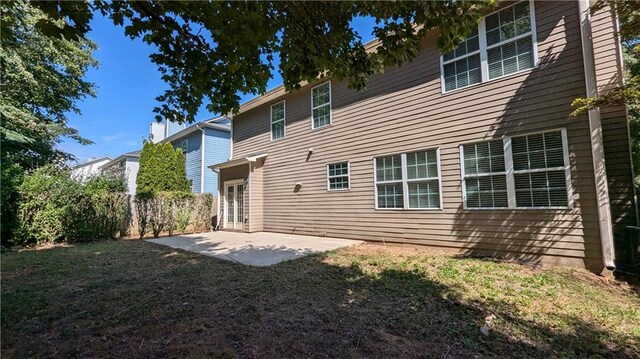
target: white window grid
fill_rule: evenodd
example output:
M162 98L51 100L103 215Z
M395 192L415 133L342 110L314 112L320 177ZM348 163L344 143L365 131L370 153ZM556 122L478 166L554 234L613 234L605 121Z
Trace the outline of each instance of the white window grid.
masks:
M341 162L329 164L327 166L327 191L342 191L349 190L351 185L350 176L350 162ZM331 179L346 179L347 187L345 188L331 188ZM338 165L342 166L346 165L347 174L340 173L342 174L331 174L331 166L336 166Z
M463 205L464 209L473 210L497 210L512 209L535 210L542 209L546 210L561 209L569 209L573 208L573 192L571 180L571 174L568 145L567 134L566 128L557 129L534 132L516 136L506 137L502 138L504 149L505 172L498 172L486 174L482 174L482 176L489 176L501 174L506 174L508 201L508 207L481 207L479 208L467 206L466 183L466 178L477 178L479 175L468 175L465 173L464 150L464 145L472 145L478 142L463 144L459 146L459 151L461 171L462 187ZM512 145L511 141L512 137L530 136L536 134L542 134L560 131L562 139L564 166L523 170L515 171L513 162ZM564 175L567 200L567 206L545 206L541 207L523 206L518 207L516 201L515 178L515 174L524 173L535 173L557 171L564 170Z
M332 124L332 105L331 86L331 82L327 81L311 89L311 123L312 129L318 129ZM315 125L316 119L314 114L314 110L318 110L323 108L327 108L328 116L328 122L320 124L317 126ZM314 105L314 97L318 97L320 95L313 95L317 91L321 91L326 86L328 97L328 102L320 104Z
M440 158L440 148L432 148L428 149L398 154L391 154L380 156L373 158L374 182L375 209L380 210L420 210L425 211L442 210L443 206L442 197L441 165ZM437 176L408 179L407 155L417 152L424 152L436 150ZM438 200L439 207L421 208L413 208L410 206L409 193L409 184L422 183L432 183L437 181L438 185L438 191L439 195ZM380 207L378 201L378 185L401 185L402 191L402 202L403 206L395 208ZM386 157L400 156L401 179L378 180L377 173L378 173L377 162L377 158L388 158ZM394 162L392 168L398 168ZM394 197L391 193L390 197Z
M460 146L461 164L461 168L463 168L463 186L465 209L467 206L467 193L466 189L467 181L474 180L478 180L489 178L492 182L492 188L491 193L494 206L490 207L468 207L471 208L508 208L510 207L495 206L496 199L495 198L495 192L493 182L493 178L497 176L505 176L505 180L507 184L507 198L509 198L508 192L509 180L507 174L508 173L507 168L506 158L504 164L505 169L502 171L493 170L492 158L496 156L491 154L491 143L496 141L495 140L491 141L476 142ZM477 169L479 169L477 147L477 145L481 143L488 143L489 157L489 172L478 173ZM474 146L475 151L476 173L466 173L466 162L464 154L464 146ZM506 144L505 139L502 140L503 152L503 157L506 157ZM481 196L483 192L478 187L478 195Z
M520 70L503 75L490 78L489 75L488 50L531 36L532 41L533 61L533 68L537 68L539 63L538 54L537 39L535 17L534 0L523 0L529 2L530 31L489 46L487 45L486 26L486 17L512 7L521 2L517 2L504 8L488 14L482 18L478 25L478 31L480 43L480 49L476 51L445 61L443 55L440 57L441 93L448 93L483 83L499 79L508 76L514 75L518 73L530 70L530 68ZM468 58L480 53L481 71L481 81L477 83L471 84L453 89L449 90L445 89L444 65L464 58Z
M270 107L270 127L271 139L272 141L285 138L286 136L286 121L285 123L286 115L286 104L285 100L272 104ZM282 123L282 136L280 137L274 138L274 125L278 124ZM274 118L274 106L282 105L281 118Z

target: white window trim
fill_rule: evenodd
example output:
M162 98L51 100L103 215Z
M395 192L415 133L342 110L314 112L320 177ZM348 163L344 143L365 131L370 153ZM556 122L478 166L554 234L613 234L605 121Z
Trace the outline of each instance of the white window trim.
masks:
M339 191L349 191L351 188L351 183L350 172L351 174L350 165L350 161L340 161L342 162L338 162L330 163L326 165L327 177L327 191L332 191L330 192ZM341 188L331 189L330 186L330 179L333 178L344 177L344 175L335 175L331 176L329 173L329 166L332 165L341 164L346 162L347 164L347 175L346 175L348 182L348 187L346 188Z
M529 132L502 138L504 148L505 172L498 172L479 175L466 175L464 165L464 156L463 147L466 145L473 145L479 141L470 142L459 145L459 154L461 174L462 188L463 208L470 211L497 210L565 210L572 209L574 205L573 200L573 192L571 178L571 166L568 145L568 140L566 128L558 128L548 130ZM565 170L565 182L567 194L567 206L529 207L520 207L516 205L515 174L520 173L558 171ZM516 137L547 133L560 131L562 139L563 153L565 166L561 167L553 167L541 169L522 170L514 171L511 138ZM499 175L506 174L508 202L509 207L468 207L466 193L466 178L475 178L483 176Z
M512 76L538 68L539 62L537 36L537 28L535 20L535 15L534 0L524 0L529 1L531 33L522 34L489 46L487 46L486 33L486 17L516 5L521 2L515 2L515 3L485 15L478 24L479 50L461 56L444 62L444 53L440 57L440 72L441 94L446 94L500 79L506 77ZM532 36L533 56L533 67L521 70L494 78L489 79L488 49L503 45L509 42L516 41L527 36ZM480 53L481 82L467 85L450 90L445 90L444 71L444 65Z
M236 190L236 186L241 185L241 183L244 187L245 179L233 179L235 180L223 181L224 190L223 192L224 196L223 201L224 206L223 211L224 211L223 216L223 229L234 229L236 228L229 228L228 216L228 186L234 186L234 193ZM234 205L234 220L237 219L237 209L238 209L237 205ZM240 230L242 230L243 225L245 217L243 212L242 216L243 224L242 222ZM243 198L240 200L244 202L244 193L245 188L243 188ZM244 211L244 203L242 205Z
M311 108L311 129L314 130L323 128L328 127L332 125L332 94L331 81L326 81L311 88L310 96L311 102L310 104ZM326 84L328 84L329 90L329 103L328 101L329 109L329 123L323 126L315 127L315 122L313 112L313 110L328 105L324 104L319 106L313 106L313 90Z
M286 104L285 100L282 100L271 105L270 108L270 127L271 141L275 141L282 140L286 138ZM279 105L281 102L283 106L283 115L282 119L275 121L273 121L273 108L275 105ZM274 140L273 134L274 136L273 129L273 125L280 122L283 122L283 136L279 138L275 139Z
M433 148L422 149L414 151L407 151L400 154L401 160L402 179L394 181L377 181L377 167L376 160L377 158L398 155L398 153L388 154L373 157L373 182L374 188L375 210L408 211L443 211L442 178L440 155L440 147ZM439 207L429 208L410 208L409 203L409 197L408 184L412 182L421 182L434 180L437 179L439 186ZM407 154L410 153L422 151L429 151L432 150L436 150L436 154L438 177L434 177L415 179L408 179ZM378 191L377 186L380 184L396 184L401 182L403 189L403 208L380 208L378 204Z

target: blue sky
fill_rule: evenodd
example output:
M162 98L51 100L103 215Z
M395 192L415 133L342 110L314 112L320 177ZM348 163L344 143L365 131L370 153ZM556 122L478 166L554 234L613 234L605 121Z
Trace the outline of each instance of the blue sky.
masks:
M98 44L99 49L93 55L100 63L99 67L88 71L86 79L97 86L97 96L83 101L79 104L81 115L69 114L70 126L77 129L82 136L93 141L93 145L81 145L72 141L64 141L57 147L76 156L79 162L106 155L115 157L125 152L141 149L143 139L148 136L150 124L153 120L153 107L157 104L155 97L161 94L167 86L162 80L155 64L151 63L149 56L154 49L138 39L132 40L125 36L123 28L114 26L110 20L96 14L91 24L93 30L88 34L89 38ZM359 31L365 42L373 38L371 31L373 24L371 19L362 18L354 20L354 28ZM267 87L272 88L281 84L281 76L275 71ZM203 108L196 118L202 120L215 116ZM242 101L249 100L253 95L245 95Z

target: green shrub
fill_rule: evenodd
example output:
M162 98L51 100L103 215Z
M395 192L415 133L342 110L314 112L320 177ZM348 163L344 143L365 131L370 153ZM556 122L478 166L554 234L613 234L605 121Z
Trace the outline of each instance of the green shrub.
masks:
M122 234L122 229L128 227L127 223L130 219L128 198L124 191L125 186L124 177L110 174L95 176L84 184L71 178L69 170L59 170L47 165L26 176L20 188L20 200L18 214L19 229L16 237L16 244L27 245L47 242L66 241L76 242L112 238Z
M169 192L139 193L132 202L126 192L126 183L123 175L109 173L93 177L84 183L73 179L68 170L61 170L48 166L39 169L24 177L18 191L20 199L17 212L17 230L12 244L27 245L60 241L79 242L121 237L130 231L135 213L137 220L137 228L141 238L151 231L156 238L162 233L167 232L171 235L177 230L183 232L189 229L195 232L210 230L213 198L210 194L196 195L186 192Z
M58 170L49 165L38 169L26 176L20 188L20 201L18 213L19 227L15 242L22 245L58 241L64 238L66 222L71 216L72 207L79 201L81 184L72 180L68 172Z
M201 232L211 229L211 221L213 197L209 194L194 194L182 192L160 192L152 194L146 193L137 194L135 198L135 203L138 226L138 232L141 239L151 230L154 237L158 237L161 233L166 232L170 235L173 235L175 230L184 233L189 227L194 232Z
M139 170L136 178L137 190L137 194L153 194L161 192L190 192L189 183L186 177L186 172L185 157L181 149L174 149L170 143L159 144L155 144L151 142L146 142L140 155Z

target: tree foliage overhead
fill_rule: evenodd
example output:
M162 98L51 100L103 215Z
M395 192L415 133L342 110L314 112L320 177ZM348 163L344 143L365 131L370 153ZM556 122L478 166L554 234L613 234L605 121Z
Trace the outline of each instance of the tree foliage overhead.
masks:
M496 5L496 0L469 0L447 1L424 0L407 2L348 1L286 2L236 2L204 1L182 2L104 1L76 3L60 2L34 2L53 19L68 19L68 26L58 30L45 23L40 24L44 31L69 38L85 38L93 10L98 10L123 27L127 36L140 39L158 48L150 58L158 66L169 89L156 98L160 103L154 110L157 120L168 118L192 123L199 107L206 101L207 110L216 113L227 113L238 110L240 98L238 94L263 94L275 65L275 57L279 56L279 69L287 91L299 88L301 83L313 81L325 76L347 81L352 89L363 90L369 77L391 65L399 65L414 58L419 53L423 38L430 29L439 28L438 47L444 51L451 50L474 29L483 11ZM377 21L372 33L380 40L376 51L367 51L360 35L350 24L357 17L372 17Z
M2 32L0 54L1 70L0 113L2 117L0 128L2 160L5 165L9 162L18 164L24 168L30 169L57 160L69 159L68 155L57 150L56 145L62 137L70 138L82 143L90 143L86 139L82 138L75 129L69 127L67 115L71 111L79 114L78 101L86 97L95 95L94 85L82 79L89 68L97 66L97 62L92 58L92 51L96 48L95 44L83 37L79 38L52 37L39 26L43 23L48 27L48 31L63 31L66 25L64 20L51 18L38 8L25 1L0 1Z
M144 145L140 155L139 166L136 180L137 194L150 195L160 192L190 192L189 183L186 177L186 173L185 156L180 148L174 149L171 143L157 144L147 141Z

